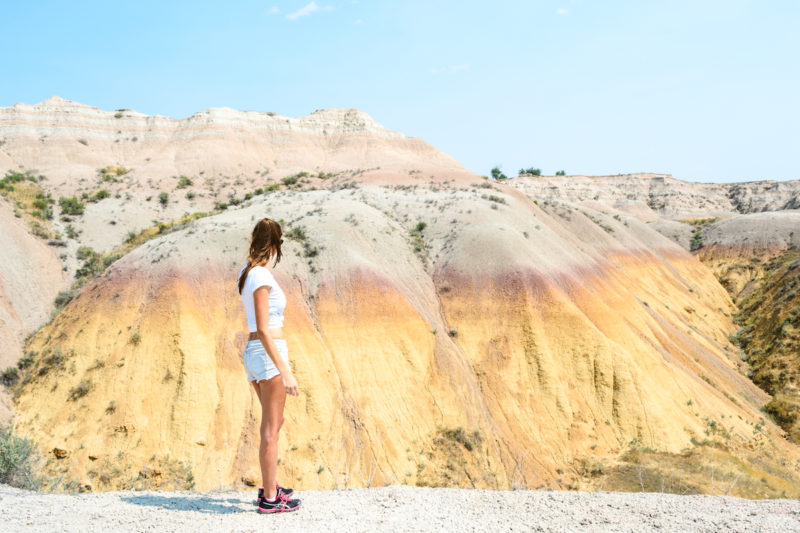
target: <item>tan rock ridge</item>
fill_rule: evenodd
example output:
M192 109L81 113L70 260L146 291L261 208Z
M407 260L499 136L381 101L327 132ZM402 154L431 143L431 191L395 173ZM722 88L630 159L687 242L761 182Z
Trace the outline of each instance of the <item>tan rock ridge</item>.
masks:
M127 178L134 189L151 185L154 190L163 179L182 175L215 179L231 178L224 183L270 174L275 178L302 171L322 171L329 172L380 167L384 169L429 169L466 171L459 163L420 140L383 128L365 113L354 109L319 110L307 116L292 118L273 113L238 111L227 108L210 109L182 119L146 115L130 110L107 111L54 97L35 105L18 104L0 109L0 167L34 169L47 176L58 194L73 194L80 189L81 181L94 180L99 168L117 164L133 170Z
M595 200L620 209L633 203L640 210L638 214L645 214L645 205L662 216L672 218L695 218L800 208L800 180L775 181L771 180L731 183L711 183L691 182L677 179L668 174L641 173L606 176L523 176L507 180L508 184L539 198L551 198L578 203L589 200Z

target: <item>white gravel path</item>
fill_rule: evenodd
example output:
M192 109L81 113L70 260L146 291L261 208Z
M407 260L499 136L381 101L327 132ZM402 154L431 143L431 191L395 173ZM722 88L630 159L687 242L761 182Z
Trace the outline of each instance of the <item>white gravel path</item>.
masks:
M800 500L770 500L754 501L722 496L680 496L656 493L574 492L542 491L494 491L397 486L331 491L305 491L299 494L304 503L300 511L279 515L259 515L254 509L255 492L123 492L71 495L57 495L28 492L0 485L0 532L27 531L152 531L157 532L234 531L238 532L270 530L285 532L302 531L328 532L385 531L568 531L627 532L655 531L718 532L724 531L783 532L800 531Z

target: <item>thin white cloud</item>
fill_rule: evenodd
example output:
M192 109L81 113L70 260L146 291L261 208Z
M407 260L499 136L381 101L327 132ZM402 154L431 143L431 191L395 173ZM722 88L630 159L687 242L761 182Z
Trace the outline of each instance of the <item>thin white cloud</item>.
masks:
M294 20L301 17L307 16L319 11L329 11L333 10L333 6L322 6L318 5L315 1L311 1L306 5L298 10L288 14L286 16L287 19Z
M355 22L356 25L360 25L363 24L363 20L361 19L357 19Z
M272 6L268 11L267 13L270 14L270 15L279 13L280 11L279 7L275 6Z
M556 14L561 16L568 15L569 11L567 8L559 8L556 10Z

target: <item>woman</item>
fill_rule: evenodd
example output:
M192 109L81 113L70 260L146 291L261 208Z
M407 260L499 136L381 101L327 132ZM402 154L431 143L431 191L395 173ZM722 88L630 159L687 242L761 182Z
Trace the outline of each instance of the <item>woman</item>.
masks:
M262 409L259 456L263 485L258 494L258 511L262 513L284 512L297 510L302 502L298 499L292 499L293 491L277 484L277 448L279 432L283 422L283 413L286 394L299 395L298 385L289 368L287 344L282 329L286 297L267 267L270 260L274 258L274 267L281 259L282 230L278 222L264 217L253 229L247 265L239 272L238 289L244 307L250 333L243 357L247 378L254 388Z

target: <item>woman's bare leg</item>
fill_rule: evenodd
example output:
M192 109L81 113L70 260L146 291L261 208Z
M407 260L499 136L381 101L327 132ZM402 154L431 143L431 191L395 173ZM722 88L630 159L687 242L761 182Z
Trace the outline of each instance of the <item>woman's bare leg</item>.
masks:
M249 383L253 386L259 401L259 406L261 402L261 391L257 381L254 380Z
M268 499L274 499L276 495L277 464L279 431L283 423L283 416L286 394L280 374L268 380L262 380L258 384L262 409L262 417L260 431L259 459L261 468L264 491L264 497Z

